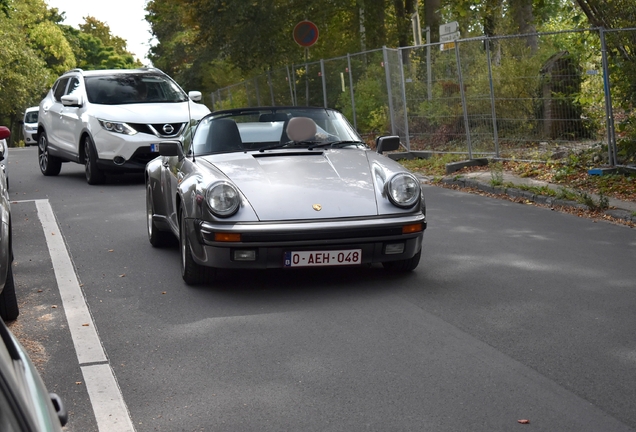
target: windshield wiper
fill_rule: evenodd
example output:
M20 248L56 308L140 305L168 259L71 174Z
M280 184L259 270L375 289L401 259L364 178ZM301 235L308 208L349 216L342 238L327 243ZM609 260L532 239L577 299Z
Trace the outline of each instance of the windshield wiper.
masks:
M270 146L259 149L259 152L264 152L265 150L269 150L273 149L280 148L290 145L290 146L309 145L316 144L316 141L287 141L289 142L276 144Z
M317 144L311 145L313 146L308 147L308 150L312 150L316 148L333 147L335 146L346 145L354 144L359 145L365 145L363 142L359 141L347 140L349 141L336 141L328 142Z

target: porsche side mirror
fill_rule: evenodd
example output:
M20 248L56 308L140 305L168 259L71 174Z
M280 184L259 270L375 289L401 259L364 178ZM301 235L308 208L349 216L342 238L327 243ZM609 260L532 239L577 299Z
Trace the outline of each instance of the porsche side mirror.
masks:
M165 156L169 157L178 156L180 160L184 158L183 150L179 141L165 141L158 144L158 152L161 156ZM157 144L152 145L157 147Z
M376 139L376 149L377 153L381 154L385 151L394 151L399 149L400 145L400 136L381 136Z

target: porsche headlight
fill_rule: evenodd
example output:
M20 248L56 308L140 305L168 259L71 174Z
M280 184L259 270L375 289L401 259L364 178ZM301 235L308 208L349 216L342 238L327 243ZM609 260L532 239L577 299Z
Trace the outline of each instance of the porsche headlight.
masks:
M112 132L124 134L129 135L134 135L138 132L127 124L122 122L114 122L103 120L98 120L101 126L106 130Z
M408 208L413 206L420 198L420 190L421 190L419 181L411 173L398 173L391 178L386 184L386 191L390 201L396 206L402 208Z
M206 193L206 200L209 208L216 216L223 217L229 217L236 213L239 207L241 199L238 190L231 184L227 182L217 182L209 186Z

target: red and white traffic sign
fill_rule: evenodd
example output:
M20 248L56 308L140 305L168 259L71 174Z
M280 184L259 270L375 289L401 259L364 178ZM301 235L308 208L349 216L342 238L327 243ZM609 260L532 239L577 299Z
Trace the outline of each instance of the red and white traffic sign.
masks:
M294 27L293 34L294 39L297 44L303 47L309 47L316 43L318 39L319 33L317 26L313 22L305 20L300 22Z

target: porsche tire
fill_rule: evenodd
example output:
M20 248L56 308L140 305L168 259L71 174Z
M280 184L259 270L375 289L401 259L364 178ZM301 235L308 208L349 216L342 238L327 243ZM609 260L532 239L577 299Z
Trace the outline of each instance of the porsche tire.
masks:
M43 175L48 176L55 176L59 174L61 170L62 161L58 158L49 154L48 143L48 139L47 135L45 131L40 131L38 139L38 160L40 169Z
M382 262L384 268L391 271L408 272L414 270L418 266L421 256L421 248L413 257L408 259L395 261Z
M188 237L185 216L185 212L182 205L179 217L180 223L179 238L179 242L181 257L181 272L183 280L189 285L197 285L205 282L208 272L207 268L196 263L192 256L190 242Z
M159 230L154 222L152 218L154 213L154 205L153 203L151 186L147 185L146 201L147 223L148 237L149 241L153 247L160 247L164 246L169 243L172 238L171 233Z
M94 145L92 140L88 135L84 139L84 149L85 167L85 171L86 179L88 184L93 185L103 184L105 180L105 176L103 172L98 168L97 163L97 153Z

